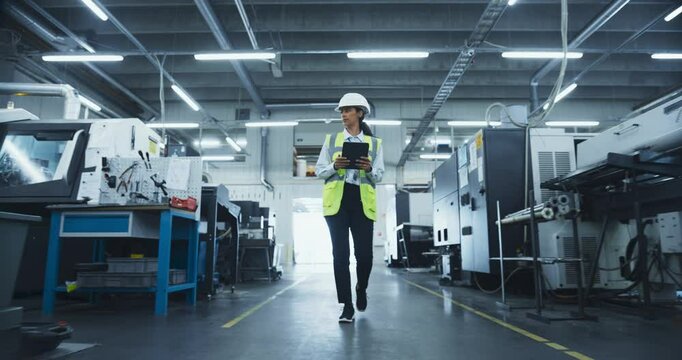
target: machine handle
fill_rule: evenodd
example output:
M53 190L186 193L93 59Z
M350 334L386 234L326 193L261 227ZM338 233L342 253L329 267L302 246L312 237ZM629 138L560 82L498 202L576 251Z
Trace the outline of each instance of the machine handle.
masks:
M640 125L636 123L635 123L631 125L618 132L614 132L615 135L619 136L627 132L632 131L638 128Z

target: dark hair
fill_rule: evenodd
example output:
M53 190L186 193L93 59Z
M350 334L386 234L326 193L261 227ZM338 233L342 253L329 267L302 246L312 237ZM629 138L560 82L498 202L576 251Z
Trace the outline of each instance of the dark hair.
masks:
M363 115L359 118L360 123L359 125L364 135L373 136L373 134L370 128L364 121L365 116L366 112L363 108L359 107L355 107L356 111L362 111Z

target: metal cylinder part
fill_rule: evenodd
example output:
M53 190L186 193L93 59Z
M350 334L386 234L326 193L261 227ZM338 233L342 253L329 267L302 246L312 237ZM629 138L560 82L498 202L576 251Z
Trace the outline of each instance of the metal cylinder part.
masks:
M570 201L570 200L569 196L565 195L561 195L558 197L558 201L560 205L568 205Z

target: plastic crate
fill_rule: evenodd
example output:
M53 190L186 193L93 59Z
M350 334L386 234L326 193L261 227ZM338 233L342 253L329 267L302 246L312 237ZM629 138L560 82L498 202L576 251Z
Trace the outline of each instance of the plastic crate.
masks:
M80 288L114 288L121 287L125 288L148 287L156 287L156 272L138 273L123 273L101 272L85 272L77 274L77 283ZM187 282L187 275L186 270L172 269L169 272L169 285L182 284Z
M77 275L77 282L79 287L89 288L92 287L103 287L103 274L107 274L100 272L78 272Z
M178 284L182 284L188 281L187 280L186 270L175 269L171 269L169 273L169 284L173 285Z
M123 258L107 258L108 268L108 272L113 273L146 273L158 271L158 258L143 258L139 259Z

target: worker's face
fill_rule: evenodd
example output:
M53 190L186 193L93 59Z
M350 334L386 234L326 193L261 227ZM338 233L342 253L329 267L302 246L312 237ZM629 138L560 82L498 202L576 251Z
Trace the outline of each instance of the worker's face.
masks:
M360 121L360 117L364 115L362 110L358 111L355 107L342 107L341 110L341 115L343 123L346 128L353 126L357 126Z

